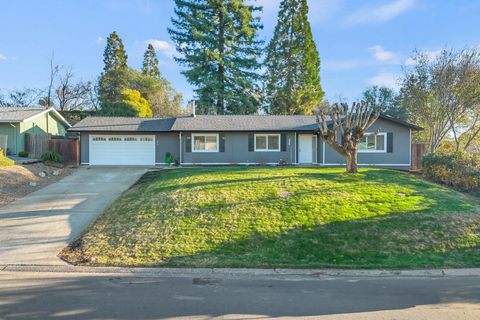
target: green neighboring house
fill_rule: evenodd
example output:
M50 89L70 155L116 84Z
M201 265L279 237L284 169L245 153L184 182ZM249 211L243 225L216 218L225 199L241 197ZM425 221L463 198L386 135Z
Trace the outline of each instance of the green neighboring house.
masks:
M46 109L41 107L27 107L23 108L17 107L2 107L0 110L0 149L6 137L7 143L7 150L9 154L15 155L24 150L25 146L25 133L48 133L54 135L64 136L67 128L72 126L64 119L60 113L53 108Z

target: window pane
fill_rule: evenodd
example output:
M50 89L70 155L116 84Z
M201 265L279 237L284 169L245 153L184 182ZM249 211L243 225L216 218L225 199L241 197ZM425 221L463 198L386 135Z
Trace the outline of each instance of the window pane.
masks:
M370 150L375 150L375 135L371 135L367 136L367 149Z
M256 149L261 150L265 150L267 145L267 140L266 136L258 136L257 134L256 139Z
M359 150L365 150L367 149L367 145L366 140L367 142L367 136L364 136L360 142L359 145Z
M268 149L271 150L278 150L279 148L279 137L277 136L269 136L268 139Z
M218 150L217 149L217 137L215 136L206 136L206 146L205 150L214 151Z
M376 138L376 150L384 151L385 140L385 136L383 135L377 135Z
M194 136L194 150L199 150L197 151L205 150L205 137L203 136Z

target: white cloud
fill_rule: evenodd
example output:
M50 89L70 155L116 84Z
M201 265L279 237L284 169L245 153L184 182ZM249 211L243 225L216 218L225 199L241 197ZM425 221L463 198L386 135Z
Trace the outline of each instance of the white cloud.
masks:
M425 55L429 61L432 61L436 59L442 52L442 50L440 49L438 50L432 50L434 51L426 50L420 52ZM416 61L411 57L410 57L406 59L405 64L407 66L412 66L416 64Z
M388 21L395 18L401 14L407 11L414 6L415 0L394 0L386 3L373 5L364 6L353 13L348 17L347 22L352 25L358 24L369 23L376 23Z
M97 43L102 43L103 41L103 37L99 36L96 40Z
M395 54L394 52L385 50L381 45L375 45L369 48L368 48L371 53L372 51L373 56L375 59L375 60L383 62L392 60L395 56Z
M0 60L7 60L7 57L4 55L0 53Z
M385 72L381 72L372 77L368 80L369 85L372 85L388 87L397 90L400 88L398 77L399 78L397 74Z
M169 42L161 40L154 39L150 39L145 41L147 44L151 44L154 48L165 56L171 58L175 55L176 51L175 46Z

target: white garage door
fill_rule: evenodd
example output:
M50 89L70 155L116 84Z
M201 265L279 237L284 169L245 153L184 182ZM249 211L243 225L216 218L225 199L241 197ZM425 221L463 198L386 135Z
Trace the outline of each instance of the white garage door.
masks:
M155 165L155 137L152 135L91 135L89 143L89 156L91 165Z

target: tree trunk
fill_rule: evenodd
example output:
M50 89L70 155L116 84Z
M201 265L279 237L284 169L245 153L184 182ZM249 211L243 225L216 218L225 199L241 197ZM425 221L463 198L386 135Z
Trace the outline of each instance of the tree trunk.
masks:
M349 173L358 173L358 151L359 150L355 149L348 152L345 158L346 158L346 172Z
M218 36L219 36L218 48L221 61L218 66L217 73L218 71L219 85L218 91L219 97L218 95L216 110L217 108L217 114L225 114L225 96L224 98L225 92L225 75L224 62L225 40L225 30L223 8L220 8L219 25L219 32Z

